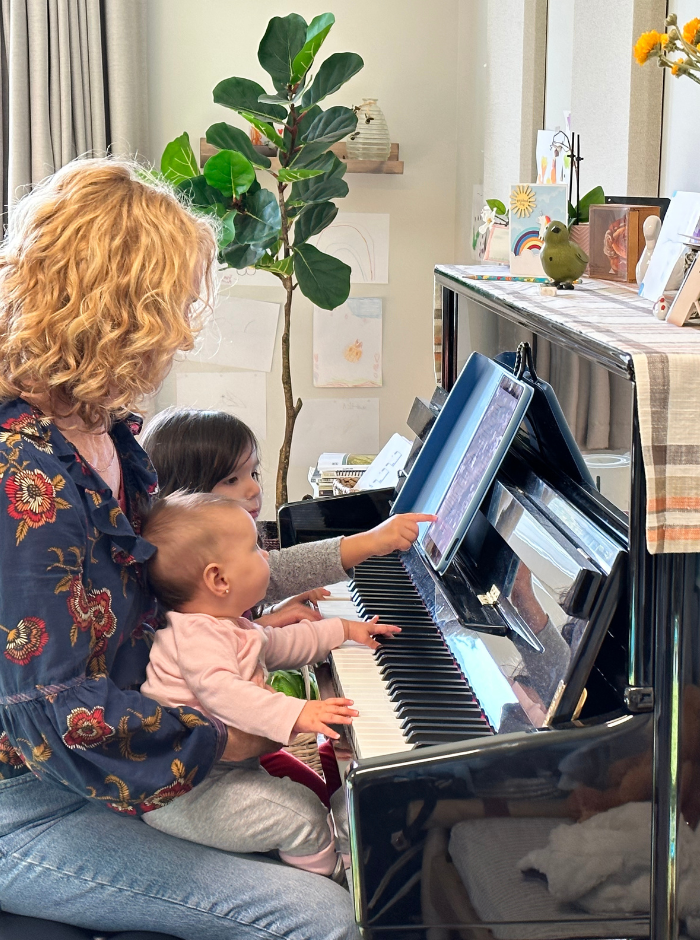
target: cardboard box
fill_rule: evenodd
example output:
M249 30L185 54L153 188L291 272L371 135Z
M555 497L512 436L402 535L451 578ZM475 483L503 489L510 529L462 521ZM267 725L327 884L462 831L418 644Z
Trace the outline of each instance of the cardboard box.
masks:
M590 259L589 272L591 277L632 283L636 281L636 266L645 246L643 225L646 218L653 215L660 216L659 206L641 206L606 204L590 206Z

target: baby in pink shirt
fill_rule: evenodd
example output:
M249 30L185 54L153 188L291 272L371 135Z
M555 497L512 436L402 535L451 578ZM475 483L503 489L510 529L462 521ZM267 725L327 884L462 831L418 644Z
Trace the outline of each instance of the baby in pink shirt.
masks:
M212 494L174 494L156 505L143 528L144 537L158 548L149 565L149 576L156 595L168 610L168 626L156 632L142 692L167 707L187 705L240 730L287 744L300 732L319 732L338 738L328 724L350 724L357 714L348 698L306 702L277 693L266 685L268 670L297 667L322 660L348 638L376 648L372 634L398 632L398 627L336 619L304 621L281 628L263 627L241 617L265 595L269 578L268 554L258 547L256 526L250 514L230 499ZM200 785L143 818L150 826L176 836L234 852L279 852L280 858L293 866L330 875L336 864L335 846L325 806L311 790L286 778L271 777L255 759L238 763L220 761Z

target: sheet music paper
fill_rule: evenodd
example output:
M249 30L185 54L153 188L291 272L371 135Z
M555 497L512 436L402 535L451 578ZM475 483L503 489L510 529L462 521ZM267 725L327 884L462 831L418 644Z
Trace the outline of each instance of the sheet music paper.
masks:
M399 471L404 467L412 445L410 441L396 432L390 439L354 487L355 491L393 487L397 484Z

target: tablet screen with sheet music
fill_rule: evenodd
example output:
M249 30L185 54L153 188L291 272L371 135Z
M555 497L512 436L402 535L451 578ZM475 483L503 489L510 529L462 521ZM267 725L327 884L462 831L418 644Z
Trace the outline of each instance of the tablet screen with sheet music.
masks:
M422 545L434 568L441 572L446 568L475 514L486 491L492 482L508 447L517 429L530 396L530 389L508 374L502 374L476 425L474 432L466 446L450 482L434 512L438 517L422 535Z

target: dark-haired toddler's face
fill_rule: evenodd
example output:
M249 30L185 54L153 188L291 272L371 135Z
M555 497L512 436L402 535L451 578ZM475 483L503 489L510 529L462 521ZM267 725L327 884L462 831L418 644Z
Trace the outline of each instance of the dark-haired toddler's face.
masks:
M216 484L211 492L234 500L256 520L259 515L262 503L262 489L259 481L260 475L258 453L254 448L245 459L241 461L229 476Z

